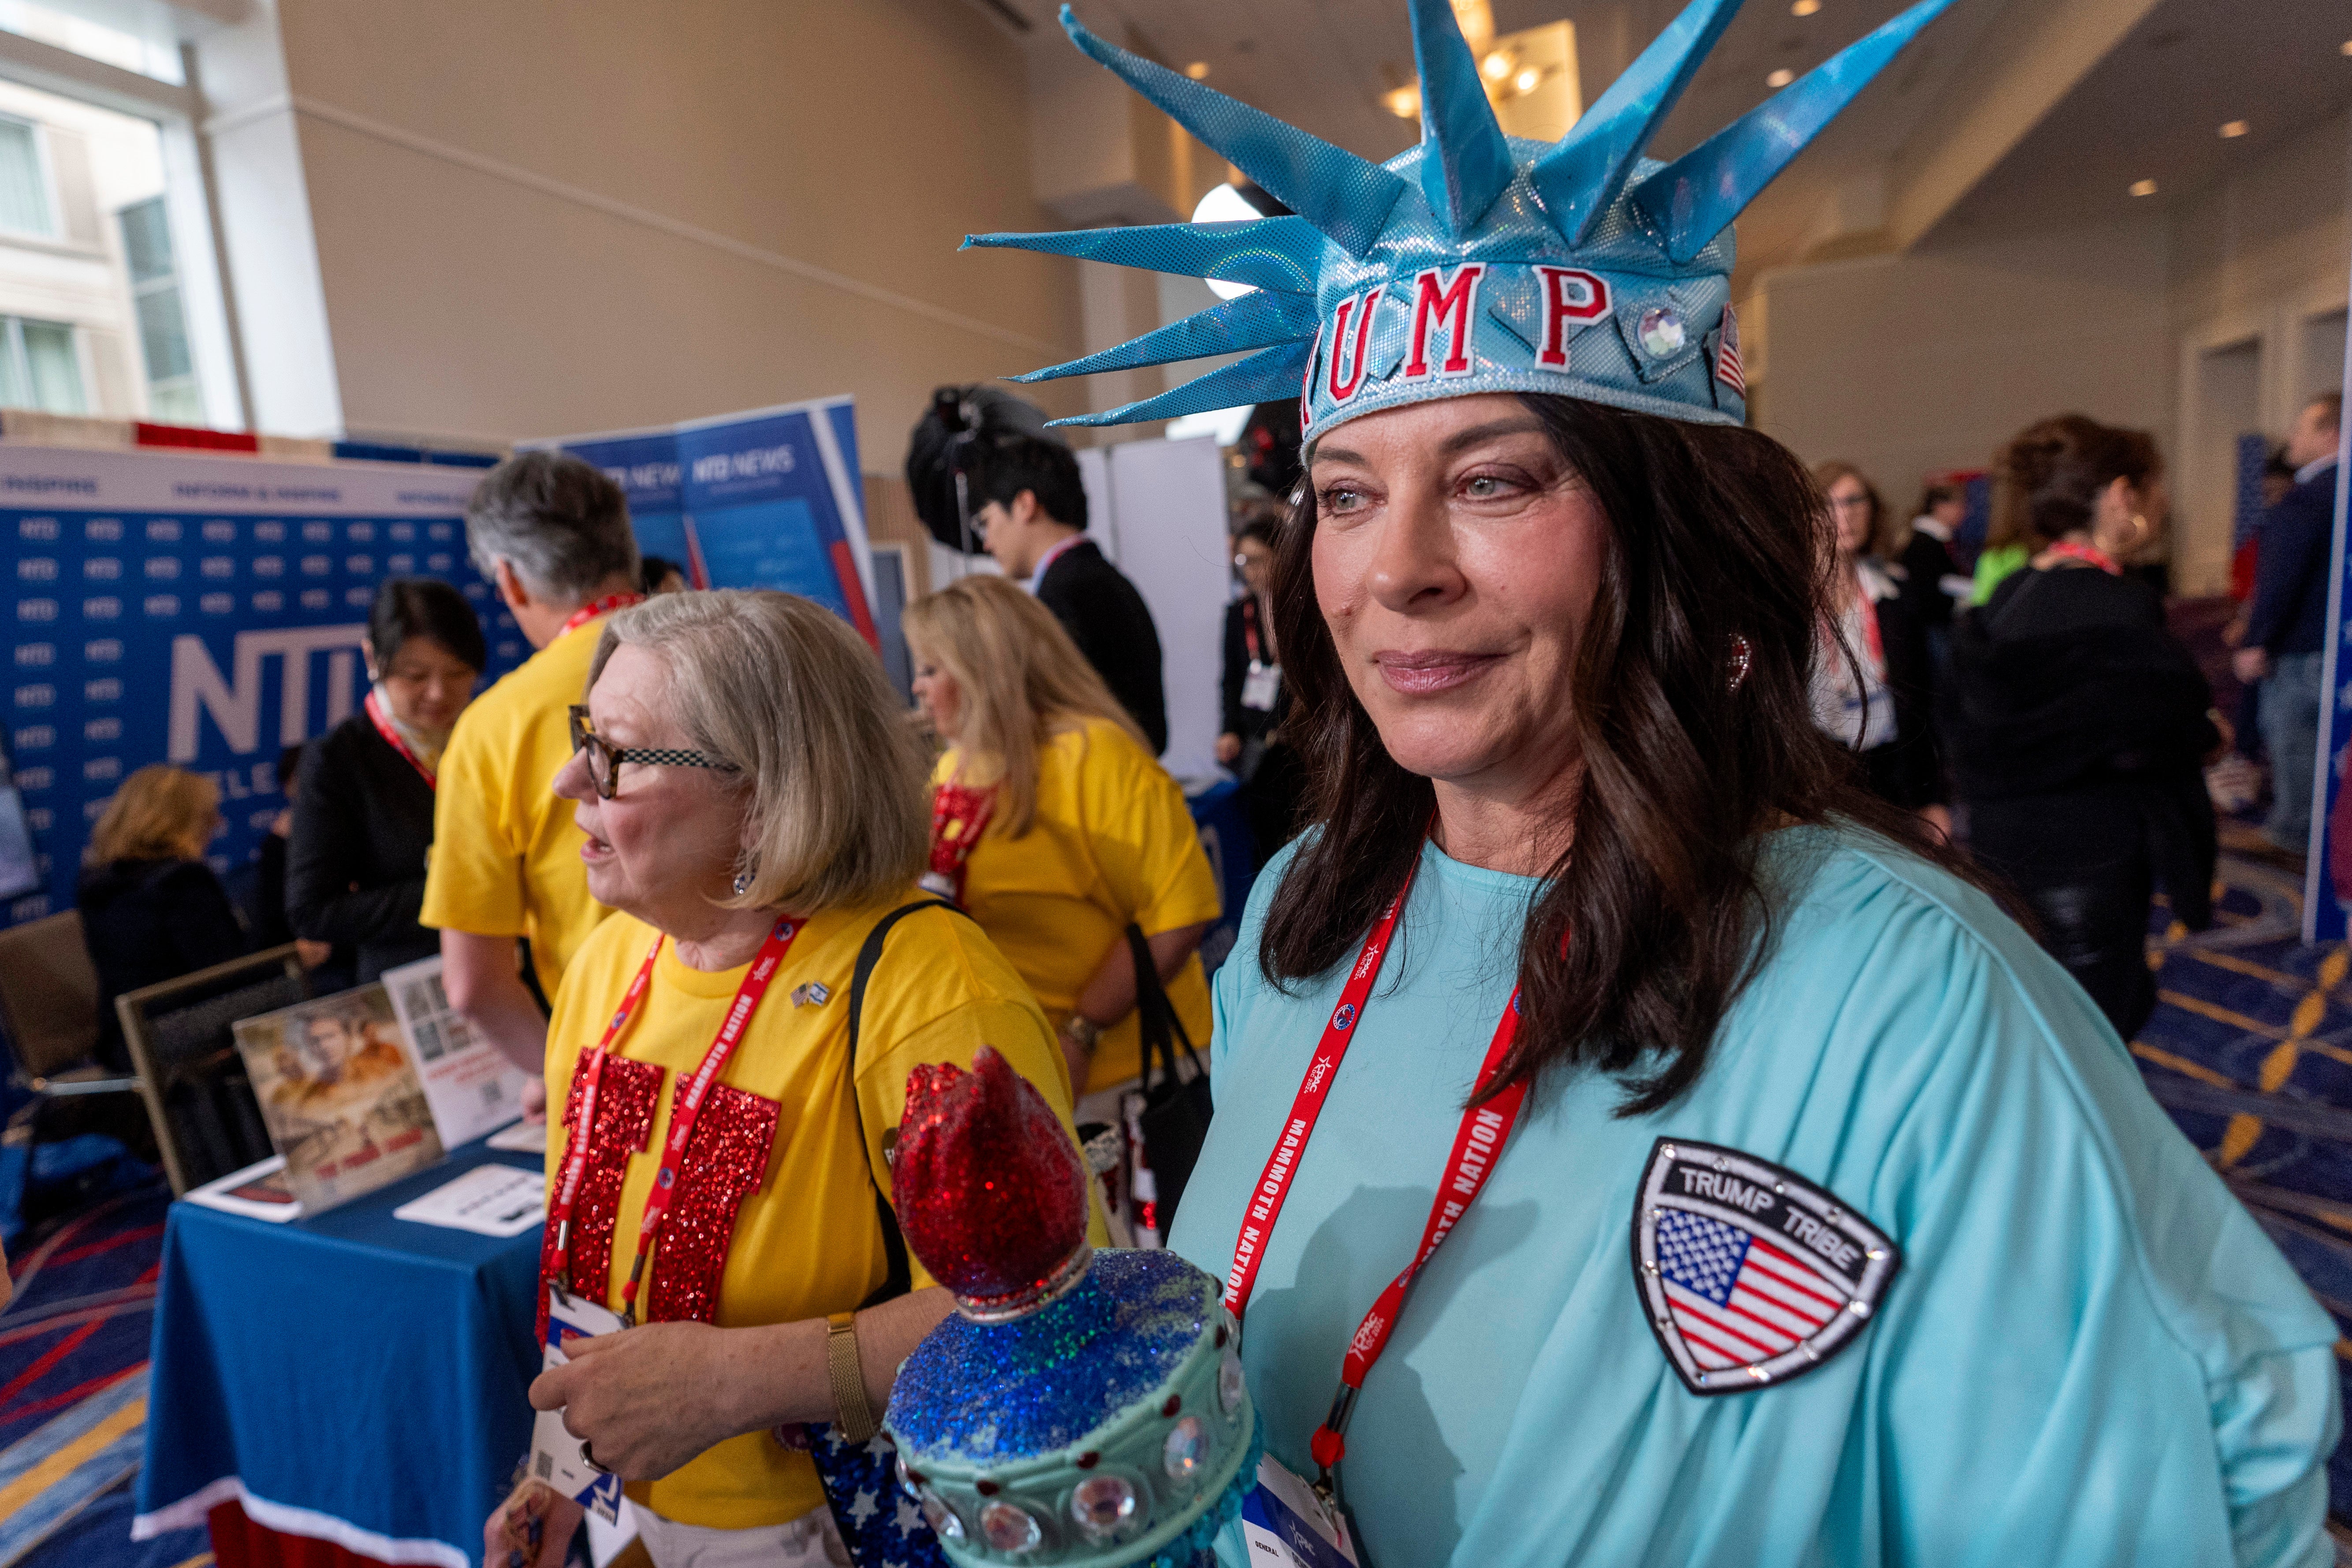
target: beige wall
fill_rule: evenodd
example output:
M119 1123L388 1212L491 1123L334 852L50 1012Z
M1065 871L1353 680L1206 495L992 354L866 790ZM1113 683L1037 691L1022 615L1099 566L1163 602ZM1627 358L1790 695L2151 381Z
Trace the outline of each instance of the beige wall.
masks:
M2231 544L2231 451L2236 436L2259 430L2277 441L2313 391L2339 384L2352 226L2346 199L2352 155L2352 121L2339 115L2267 153L2239 174L2184 205L2172 215L2168 313L2178 353L2181 577L2187 586L2217 591L2225 581Z
M394 6L280 0L280 26L345 426L352 432L494 440L650 424L846 391L858 398L864 467L890 471L931 385L1023 370L1075 351L1080 336L1073 264L1020 253L955 254L966 231L1055 226L1033 198L1023 59L1015 45L963 0L707 0L660 5L599 0L483 5L417 0Z
M1932 239L1906 255L1788 268L1763 274L1742 315L1755 350L1757 424L1811 460L1837 456L1859 463L1903 506L1926 471L1985 466L2000 441L2032 418L2067 409L2155 432L2168 457L2174 503L2170 541L2177 587L2190 593L2223 589L2231 548L2234 437L2258 429L2279 438L2310 392L2337 381L2352 230L2347 198L2352 120L2338 116L2262 153L2227 181L2140 219L1958 242Z
M1880 484L1892 506L1910 506L1927 472L1987 467L1997 446L2033 418L2069 410L2156 432L2168 443L2173 416L2173 356L2166 319L2166 226L2160 214L2139 220L1919 248L1910 254L1789 268L1763 274L1742 321L1756 316L1764 349L1757 423L1811 463L1833 457L1857 463Z

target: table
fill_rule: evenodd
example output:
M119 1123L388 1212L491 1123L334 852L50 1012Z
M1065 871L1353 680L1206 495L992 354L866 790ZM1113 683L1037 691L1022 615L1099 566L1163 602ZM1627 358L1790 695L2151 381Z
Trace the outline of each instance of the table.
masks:
M540 1364L532 1336L540 1232L502 1239L393 1219L394 1208L490 1160L539 1169L538 1155L494 1152L478 1142L458 1148L444 1163L316 1217L278 1225L178 1202L169 1211L155 1311L145 1458L138 1481L135 1540L211 1521L221 1563L329 1560L311 1542L383 1563L473 1568L485 1520L500 1499L530 1433L526 1391ZM253 1538L269 1531L306 1541L275 1552Z

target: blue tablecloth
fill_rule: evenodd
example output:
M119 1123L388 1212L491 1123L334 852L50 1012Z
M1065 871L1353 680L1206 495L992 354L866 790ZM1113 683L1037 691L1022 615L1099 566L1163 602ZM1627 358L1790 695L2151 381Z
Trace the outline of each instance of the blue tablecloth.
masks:
M141 1534L196 1524L215 1502L236 1497L258 1524L327 1540L377 1559L464 1568L478 1561L481 1529L530 1438L526 1390L541 1362L532 1342L539 1231L503 1240L392 1218L392 1210L476 1165L497 1160L537 1170L537 1156L494 1152L473 1142L428 1170L316 1217L277 1226L183 1202L170 1209L154 1320L145 1460L137 1483Z

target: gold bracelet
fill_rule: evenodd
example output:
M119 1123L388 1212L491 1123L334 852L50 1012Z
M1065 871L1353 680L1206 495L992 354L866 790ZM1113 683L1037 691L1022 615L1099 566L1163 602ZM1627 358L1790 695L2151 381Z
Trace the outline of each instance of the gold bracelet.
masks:
M826 1357L830 1382L836 1407L835 1427L845 1443L864 1444L872 1438L879 1427L868 1402L858 1357L855 1312L838 1312L827 1317Z

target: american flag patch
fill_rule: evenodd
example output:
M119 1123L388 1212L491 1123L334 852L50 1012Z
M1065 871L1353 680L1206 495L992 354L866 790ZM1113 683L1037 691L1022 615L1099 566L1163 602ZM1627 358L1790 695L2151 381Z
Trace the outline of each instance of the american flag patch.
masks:
M1738 343L1738 331L1735 310L1727 304L1723 314L1715 364L1715 377L1744 398L1747 391Z
M1636 1281L1654 1332L1686 1387L1699 1394L1735 1393L1782 1382L1822 1363L1861 1334L1901 1263L1899 1247L1826 1191L1787 1170L1733 1150L1663 1139L1654 1147L1635 1215L1633 1258Z

